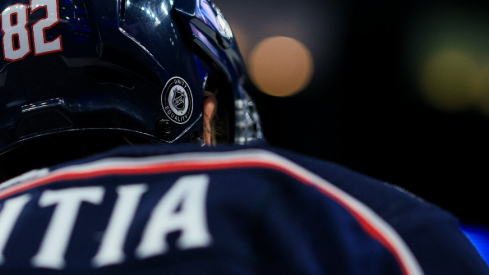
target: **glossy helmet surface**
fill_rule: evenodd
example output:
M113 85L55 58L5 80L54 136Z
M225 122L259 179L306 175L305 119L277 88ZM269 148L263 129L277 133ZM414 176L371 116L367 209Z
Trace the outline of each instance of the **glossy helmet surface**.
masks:
M97 130L115 131L161 143L189 142L197 136L202 136L204 89L218 89L219 110L228 111L224 118L230 126L228 135L223 142L244 144L262 139L258 116L251 100L243 88L246 75L244 63L229 25L218 8L209 0L1 0L0 5L2 32L3 58L0 58L0 155L31 141L61 133L86 132Z

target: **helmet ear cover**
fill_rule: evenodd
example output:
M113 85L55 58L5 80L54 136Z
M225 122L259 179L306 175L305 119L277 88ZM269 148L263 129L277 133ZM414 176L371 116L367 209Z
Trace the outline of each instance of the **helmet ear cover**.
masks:
M230 125L228 135L220 140L225 143L245 144L266 142L261 129L259 116L255 105L243 86L247 76L246 67L233 34L227 22L218 8L209 0L195 0L191 1L177 0L174 7L175 12L179 19L182 30L189 35L186 35L196 54L210 66L209 79L219 79L221 86L218 100L219 104L218 111L224 115L218 114L221 119L225 117L228 121L222 121L221 125ZM222 104L228 100L223 91L231 97L229 104Z

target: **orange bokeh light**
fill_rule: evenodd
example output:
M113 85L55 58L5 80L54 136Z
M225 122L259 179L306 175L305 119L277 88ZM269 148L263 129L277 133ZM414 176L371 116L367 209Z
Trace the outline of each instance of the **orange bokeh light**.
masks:
M276 96L291 96L303 90L309 83L313 74L314 68L312 56L309 50L300 42L291 38L278 36L265 39L258 44L252 51L249 57L248 63L248 67L251 78L257 87L265 93Z

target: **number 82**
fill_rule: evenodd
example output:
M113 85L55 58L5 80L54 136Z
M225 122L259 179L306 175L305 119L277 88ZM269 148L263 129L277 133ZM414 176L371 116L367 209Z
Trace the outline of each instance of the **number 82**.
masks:
M58 0L31 0L30 5L30 15L40 8L45 7L46 11L46 17L39 20L33 24L30 31L27 26L29 5L17 3L8 7L1 13L2 34L3 33L2 43L4 59L10 61L17 61L26 57L31 51L31 37L30 33L32 33L34 53L35 56L62 51L61 35L51 41L47 41L45 30L54 27L59 21L59 17Z

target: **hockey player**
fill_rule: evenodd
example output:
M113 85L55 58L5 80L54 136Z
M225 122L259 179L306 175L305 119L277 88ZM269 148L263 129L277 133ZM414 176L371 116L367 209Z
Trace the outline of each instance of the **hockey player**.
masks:
M254 106L243 87L246 72L231 29L217 7L208 0L4 0L0 2L3 54L0 64L0 167L4 181L0 186L0 274L489 274L489 269L458 227L457 220L447 212L400 189L331 163L268 147L264 142Z

